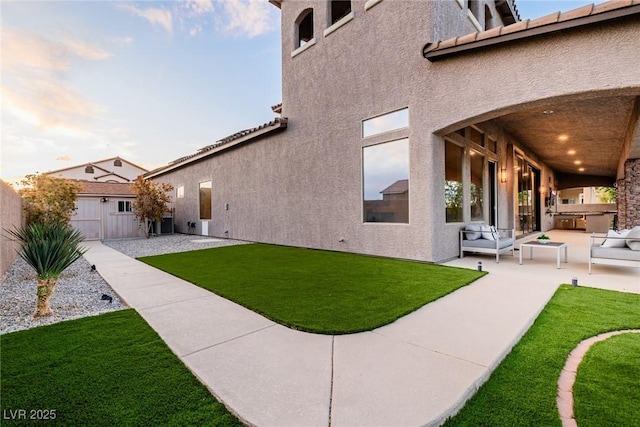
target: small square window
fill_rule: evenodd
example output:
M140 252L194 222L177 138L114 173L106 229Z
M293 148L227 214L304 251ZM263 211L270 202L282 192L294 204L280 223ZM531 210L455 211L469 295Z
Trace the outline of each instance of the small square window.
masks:
M118 201L118 212L124 213L125 212L132 212L131 201Z
M184 186L180 186L176 188L176 198L184 198Z
M94 172L94 168L91 166L86 166L85 169L85 173L89 174L93 174Z

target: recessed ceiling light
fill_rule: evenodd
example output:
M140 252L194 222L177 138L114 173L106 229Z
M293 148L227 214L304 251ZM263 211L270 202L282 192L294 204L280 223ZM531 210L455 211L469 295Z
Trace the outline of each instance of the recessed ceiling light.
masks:
M586 169L582 167L578 169L581 173L582 172Z
M574 160L574 164L579 165L582 163L580 160L576 160L575 162Z
M543 114L549 115L554 113L554 111L549 109L550 110L545 110L544 109Z
M569 138L569 136L565 134L562 134L558 136L558 140L562 142L564 142L568 140Z
M576 154L576 150L570 149L572 150L568 150L567 154L570 155L574 155Z

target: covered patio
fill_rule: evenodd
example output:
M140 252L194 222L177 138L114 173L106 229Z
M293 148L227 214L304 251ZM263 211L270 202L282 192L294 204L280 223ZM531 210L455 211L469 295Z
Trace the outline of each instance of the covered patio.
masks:
M534 254L534 260L529 259L529 250L525 249L523 256L523 264L519 266L519 245L533 238L522 239L515 242L516 251L513 257L508 254L501 255L499 264L495 262L494 256L469 254L463 258L450 261L446 265L475 269L481 261L483 269L507 282L517 283L525 281L546 282L561 284L570 284L575 277L578 281L578 286L583 286L625 292L640 293L640 268L595 264L592 268L592 275L588 274L590 234L583 231L573 230L552 230L546 233L554 242L564 242L568 244L568 263L561 262L561 269L556 269L556 251L537 250Z

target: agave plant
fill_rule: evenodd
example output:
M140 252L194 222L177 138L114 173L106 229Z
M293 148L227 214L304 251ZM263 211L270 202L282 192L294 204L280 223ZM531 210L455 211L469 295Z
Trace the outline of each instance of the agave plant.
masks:
M56 284L61 273L88 250L78 246L85 239L80 232L63 223L31 223L29 226L6 231L23 245L19 254L37 273L37 302L34 317L43 317L52 314L49 301L55 290Z

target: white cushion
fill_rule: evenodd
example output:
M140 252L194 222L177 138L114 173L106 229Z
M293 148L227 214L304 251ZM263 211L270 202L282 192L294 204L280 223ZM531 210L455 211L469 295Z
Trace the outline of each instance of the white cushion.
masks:
M494 241L496 240L497 232L495 226L491 226L484 224L481 225L482 238L487 240Z
M476 240L482 237L481 228L481 224L469 224L465 227L465 231L474 231L474 233L464 233L464 236L465 234L467 240Z
M617 232L614 230L609 230L606 237L613 237L618 239L608 239L603 242L601 246L611 248L624 248L626 245L626 240L624 239L628 234L630 230L624 230Z
M635 251L640 251L640 226L637 226L632 229L631 229L627 235L626 244L629 248Z

